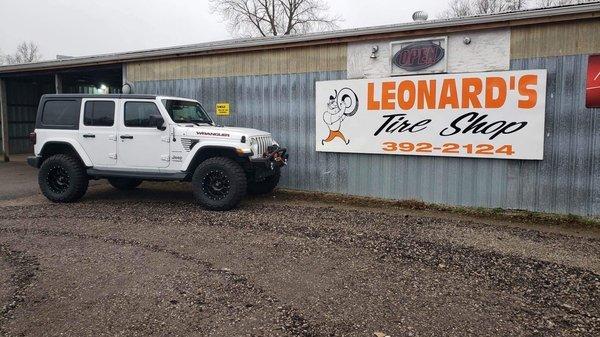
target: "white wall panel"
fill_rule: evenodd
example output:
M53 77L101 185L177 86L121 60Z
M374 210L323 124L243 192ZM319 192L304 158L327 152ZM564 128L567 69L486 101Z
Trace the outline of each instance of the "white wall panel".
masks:
M508 70L510 65L510 30L506 29L496 30L477 31L448 34L447 60L449 73ZM348 78L378 78L391 76L391 62L390 43L402 40L381 40L352 43L348 43L347 68ZM373 46L379 46L378 58L374 59L370 58ZM468 45L463 42L465 37L469 37L472 41Z

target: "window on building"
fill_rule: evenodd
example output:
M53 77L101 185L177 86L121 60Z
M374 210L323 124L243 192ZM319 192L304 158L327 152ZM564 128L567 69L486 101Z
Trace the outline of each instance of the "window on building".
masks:
M84 125L89 126L114 126L115 103L112 101L88 101L85 103L84 114Z
M41 120L43 125L50 126L64 126L77 127L79 120L80 106L80 102L76 100L49 100L45 102Z
M130 127L154 127L150 125L150 116L161 116L157 106L152 102L128 102L125 104L124 115L124 120L125 126Z

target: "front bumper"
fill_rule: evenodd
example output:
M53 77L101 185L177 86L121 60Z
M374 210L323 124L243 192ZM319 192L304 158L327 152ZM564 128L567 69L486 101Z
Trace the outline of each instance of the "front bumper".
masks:
M259 166L263 165L272 169L275 167L282 167L286 165L288 157L287 149L278 146L274 145L269 147L268 152L263 157L259 158L250 158L250 162L255 165Z
M268 153L264 157L260 158L250 158L251 167L251 172L253 172L255 180L261 180L265 178L276 174L281 168L287 164L288 155L287 153L287 149L276 146L270 146Z
M30 156L28 157L27 158L27 163L28 165L33 167L38 168L41 166L42 158L39 156Z

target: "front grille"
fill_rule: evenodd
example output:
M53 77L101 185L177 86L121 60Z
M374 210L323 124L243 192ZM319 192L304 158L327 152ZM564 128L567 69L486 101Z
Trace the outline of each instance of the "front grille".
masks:
M198 140L195 139L181 138L182 147L183 147L185 151L189 152L193 148L196 143L198 143Z
M265 136L258 136L252 137L253 140L256 145L257 143L257 149L256 153L254 153L255 157L263 157L268 151L268 147L272 145L273 144L271 135L267 135Z

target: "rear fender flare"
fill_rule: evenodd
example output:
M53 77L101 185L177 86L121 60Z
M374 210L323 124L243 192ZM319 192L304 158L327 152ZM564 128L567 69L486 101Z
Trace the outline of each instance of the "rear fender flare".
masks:
M43 145L40 151L39 155L43 154L46 147L53 144L64 145L70 146L79 157L86 167L90 167L94 165L81 145L77 142L72 139L66 138L51 138L46 140Z

